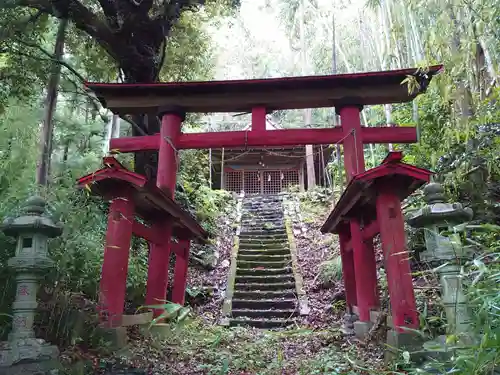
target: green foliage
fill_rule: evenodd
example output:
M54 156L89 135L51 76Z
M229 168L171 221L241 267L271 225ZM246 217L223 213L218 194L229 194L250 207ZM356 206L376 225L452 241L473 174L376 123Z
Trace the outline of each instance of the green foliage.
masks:
M331 287L338 281L342 280L342 264L340 255L334 258L323 262L319 265L319 269L317 277L319 284L326 288Z
M297 193L299 197L300 201L300 206L304 221L308 222L311 221L317 220L319 215L321 215L325 212L325 208L332 202L333 195L332 194L332 189L320 186L316 186L314 189L300 193Z
M194 319L177 329L173 329L164 339L163 345L169 346L170 360L174 363L189 363L194 366L193 370L212 375L249 373L263 375L288 374L349 374L356 375L360 373L355 371L346 354L334 343L339 337L339 332L333 329L316 332L312 330L299 328L281 332L265 331L237 327L230 329L219 326L208 326L199 319ZM303 350L313 354L307 359L301 356ZM356 358L356 353L349 353L350 358Z
M221 214L232 199L231 195L227 192L222 190L212 190L209 185L207 169L208 169L208 153L203 150L187 150L182 152L181 157L181 165L178 180L178 184L182 187L176 191L176 198L179 202L183 202L185 206L190 208L194 216L201 222L205 229L214 235L216 234L216 219Z
M160 323L170 322L175 324L178 329L178 325L186 321L191 314L192 310L189 306L185 307L181 305L167 301L165 303L154 305L147 305L140 308L151 309L158 309L163 310L160 315L153 319L150 326L153 326Z

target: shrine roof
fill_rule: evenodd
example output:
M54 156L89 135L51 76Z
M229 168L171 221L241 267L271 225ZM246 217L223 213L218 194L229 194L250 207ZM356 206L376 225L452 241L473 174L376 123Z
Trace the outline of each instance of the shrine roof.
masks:
M103 106L118 114L156 113L162 107L178 108L188 112L208 113L213 112L249 112L253 107L263 106L270 110L277 110L332 107L344 104L367 105L406 102L410 101L425 90L433 76L442 71L442 65L428 67L428 72L424 73L415 68L398 70L349 74L274 78L262 79L194 82L150 83L149 84L101 83L87 82L86 87L95 93ZM402 83L409 76L414 76L418 83L413 93L409 93L407 85Z
M389 185L395 189L401 202L403 200L424 184L429 182L430 176L433 172L401 162L403 156L401 152L390 152L381 165L355 176L349 183L344 192L320 230L323 233L339 233L350 218L362 219L367 224L376 218L376 198L378 193Z
M177 203L155 185L147 181L146 177L128 170L113 157L104 157L104 168L93 173L79 178L77 182L78 187L84 188L93 194L101 196L108 199L114 199L117 191L128 189L131 193L136 209L136 214L140 217L147 221L157 219L164 220L171 217L174 225L173 236L180 238L186 238L195 239L205 242L209 235L194 218Z

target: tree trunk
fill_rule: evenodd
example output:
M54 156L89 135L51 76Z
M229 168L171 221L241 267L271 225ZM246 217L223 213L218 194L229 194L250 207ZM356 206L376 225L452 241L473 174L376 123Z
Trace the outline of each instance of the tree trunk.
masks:
M307 189L309 190L313 189L316 185L315 167L314 162L314 147L311 145L306 145L305 148L306 159L307 179L307 184L308 182ZM305 109L304 112L304 122L307 128L311 123L311 109Z
M307 74L307 57L306 52L305 29L305 0L302 0L300 7L299 29L300 33L300 45L301 67L302 73L303 75ZM307 188L309 190L313 189L316 185L316 180L314 164L314 149L312 145L306 145L305 148L306 161L307 179L308 183ZM312 114L311 109L305 109L303 113L305 127L309 127L312 121L311 120Z
M111 138L119 138L120 136L121 124L121 120L119 116L117 115L113 115L113 119L111 131Z
M52 150L53 130L53 118L57 103L58 87L60 79L61 67L59 63L62 59L64 51L64 46L66 29L69 21L64 19L59 22L53 57L54 61L47 87L47 94L45 104L45 111L42 126L40 153L40 157L37 168L36 182L40 185L47 186L48 182Z
M335 13L333 13L332 18L332 73L337 75L337 49L336 34ZM339 182L339 190L341 195L343 189L343 183L341 180L342 169L341 152L341 145L337 143L335 146L335 153L337 168L340 174ZM333 115L333 122L334 126L338 126L340 122L335 109ZM332 193L335 195L335 182L336 175L334 175L332 185ZM335 197L334 195L333 201L335 202Z
M458 78L457 85L457 99L455 103L459 113L462 120L469 118L473 115L472 104L472 97L470 91L464 83L462 79ZM449 17L453 26L452 29L453 29L451 43L451 51L453 57L460 53L461 49L460 33L462 28L457 19L457 17L451 4L448 4L447 7Z
M391 25L392 23L390 9L390 5L386 1L382 0L380 2L380 13L382 24L383 33L385 38L385 46L384 50L386 55L392 55L391 30ZM392 121L392 104L384 104L384 110L386 119L386 123L389 127L393 126ZM382 68L383 70L392 69L394 64L393 60L389 60L384 57L382 61L384 62ZM393 151L393 146L390 142L388 146L388 151ZM400 54L399 53L396 46L396 54Z
M118 115L113 114L110 120L106 123L105 130L105 134L103 146L103 155L107 155L110 151L109 147L109 143L112 138L116 138L119 137L120 125L120 119Z

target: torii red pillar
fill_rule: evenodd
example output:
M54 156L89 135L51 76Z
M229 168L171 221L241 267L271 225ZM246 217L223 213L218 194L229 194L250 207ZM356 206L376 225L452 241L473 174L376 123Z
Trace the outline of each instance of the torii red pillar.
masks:
M185 115L175 111L167 111L162 113L162 121L160 133L161 138L159 148L158 160L157 183L158 188L166 192L173 200L175 192L177 168L177 152L175 145L181 132L181 126ZM150 244L148 275L146 297L146 304L151 305L163 304L166 299L166 295L168 286L168 277L169 263L172 247L172 223L168 221L164 221L155 225L154 229L163 239L162 244ZM157 316L162 313L162 309L154 309L154 315ZM174 279L174 290L178 283Z
M417 329L419 325L418 313L416 307L411 271L408 259L409 255L407 250L403 216L402 212L400 199L392 186L387 185L379 195L376 202L377 217L379 222L380 230L380 235L384 257L386 264L388 286L390 297L392 317L394 328L399 332L404 332L404 328L408 328Z
M133 232L134 214L134 205L128 191L124 190L117 193L111 202L109 210L104 257L102 268L102 274L100 282L100 292L99 296L100 320L106 327L113 328L121 326L124 308L129 256L130 245Z
M345 249L342 259L343 263L347 264L347 273L344 273L344 284L350 286L355 285L356 291L356 302L358 307L359 319L362 322L370 322L370 310L380 305L377 286L376 264L373 249L369 242L365 243L363 240L363 235L360 222L352 221L350 227L352 249ZM349 181L356 175L365 171L362 131L360 115L363 106L353 105L345 105L336 107L336 112L340 115L343 134L344 164L348 180ZM354 301L346 301L349 306ZM353 270L350 270L350 264L354 265Z
M176 260L174 274L174 285L172 293L172 302L184 305L185 301L185 296L187 281L188 269L190 246L190 240L179 240L179 250L176 254Z
M356 282L354 264L353 251L347 247L347 243L350 239L350 229L346 228L341 232L339 234L339 239L340 251L342 263L342 270L344 285L347 306L349 314L353 312L353 307L357 305L356 286Z

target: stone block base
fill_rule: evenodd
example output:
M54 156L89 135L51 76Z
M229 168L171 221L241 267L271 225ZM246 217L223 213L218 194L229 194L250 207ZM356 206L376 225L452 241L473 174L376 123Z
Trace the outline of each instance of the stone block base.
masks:
M145 325L141 325L139 328L142 335L146 337L152 337L162 339L166 338L170 336L171 336L172 332L171 326L167 323L160 323L152 325L149 324Z
M343 318L343 324L341 328L341 332L346 336L354 336L355 334L354 327L354 323L357 319L357 315L346 312Z
M417 333L411 332L399 332L393 329L389 329L387 332L387 348L385 352L385 362L388 363L396 359L401 352L405 351L409 352L412 361L417 362L421 362L424 358L425 354L422 346L424 341L422 336Z
M12 366L6 367L0 367L0 375L56 375L61 373L62 367L60 363L56 360L46 360L44 361L40 361L25 363L16 364Z
M357 321L355 322L354 323L354 331L355 335L358 339L363 340L369 332L373 325L373 323L371 322L365 322Z
M0 368L9 368L19 363L35 363L56 360L59 354L58 348L45 342L44 340L30 337L25 338L17 338L8 342L0 343Z
M114 350L118 350L123 348L127 345L128 341L127 329L124 327L109 328L99 327L97 331L101 338L110 344L110 349Z

